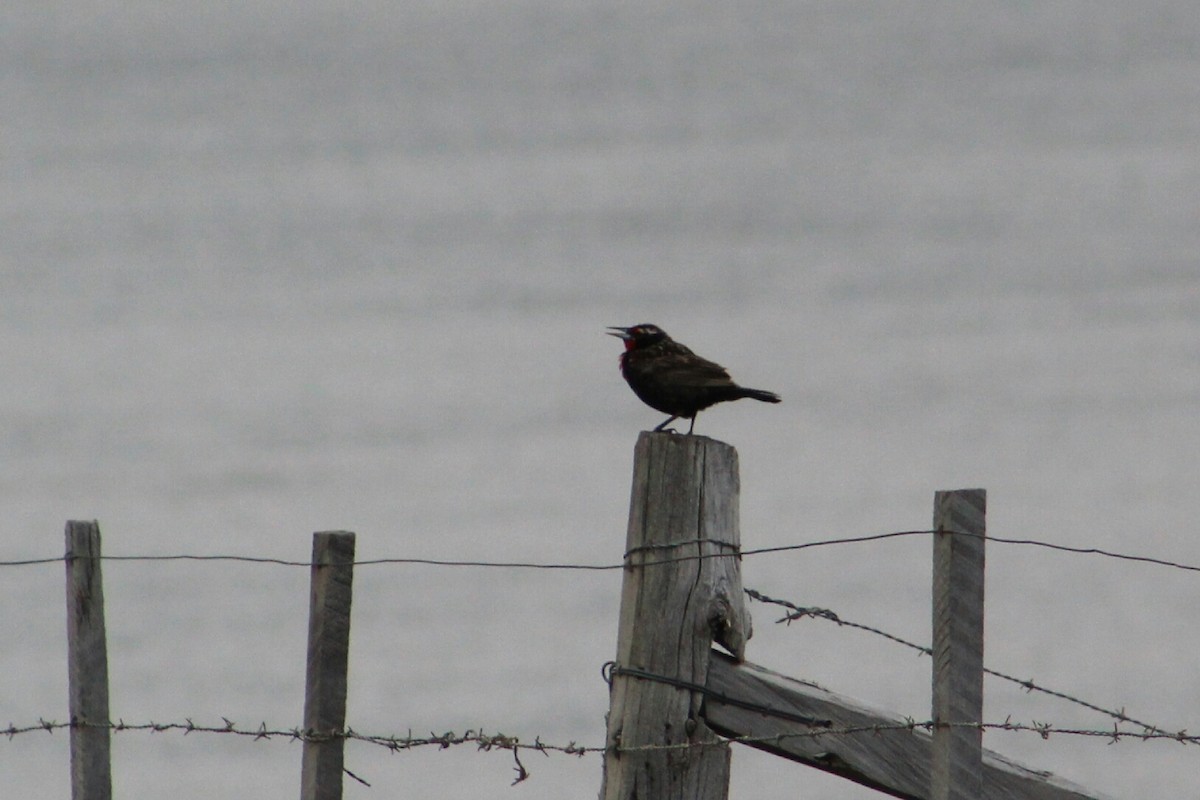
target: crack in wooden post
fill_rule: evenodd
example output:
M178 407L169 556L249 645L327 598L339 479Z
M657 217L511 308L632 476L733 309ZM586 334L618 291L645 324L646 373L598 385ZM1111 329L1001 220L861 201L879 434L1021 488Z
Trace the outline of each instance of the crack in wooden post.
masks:
M705 437L644 432L636 447L616 659L617 665L678 680L682 685L644 680L616 669L613 675L601 798L608 800L724 800L728 793L729 752L700 716L703 694L686 687L705 684L714 637L740 659L751 628L741 588L739 555L737 453L730 445ZM690 745L707 745L630 753L620 748ZM701 558L663 559L663 551L675 556L706 556Z

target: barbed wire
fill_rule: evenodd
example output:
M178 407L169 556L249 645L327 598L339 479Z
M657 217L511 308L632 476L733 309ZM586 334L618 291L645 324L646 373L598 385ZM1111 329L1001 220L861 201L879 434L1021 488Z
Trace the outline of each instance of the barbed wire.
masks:
M818 607L804 607L788 601L767 596L753 589L743 589L747 596L762 603L776 605L789 609L789 613L776 622L787 624L805 618L823 619L838 625L864 631L881 637L928 656L932 656L932 648L917 644L872 626L843 619L833 611ZM983 671L987 674L1015 684L1029 692L1037 692L1069 702L1110 717L1118 722L1124 722L1139 726L1147 733L1167 733L1168 738L1178 738L1176 734L1170 734L1163 727L1144 722L1126 714L1123 707L1119 710L1109 709L1071 695L1036 684L1032 679L1022 679L984 666Z
M982 723L938 723L907 718L891 723L834 727L830 720L813 718L726 696L701 685L609 662L603 671L607 682L617 675L661 682L691 691L698 690L721 701L806 726L807 730L796 730L768 735L728 736L709 741L688 741L664 744L592 746L570 742L565 745L544 742L539 735L531 743L505 733L486 733L482 728L414 736L410 728L407 734L362 734L350 728L333 731L272 727L263 722L254 727L243 727L223 716L221 725L196 724L190 717L181 722L91 722L75 720L64 724L40 718L37 723L19 727L11 724L0 732L10 740L19 735L76 728L107 729L113 732L137 731L224 734L248 738L254 741L280 739L310 743L321 743L340 740L366 743L396 752L431 746L443 749L461 745L474 745L478 751L507 750L513 754L516 785L531 776L521 759L521 751L578 756L611 752L619 754L718 746L734 743L750 745L781 745L788 740L862 734L879 735L889 731L930 732L939 727L966 727L987 731L1036 732L1044 741L1054 734L1104 738L1110 745L1125 739L1175 741L1184 744L1200 744L1200 736L1189 735L1186 730L1174 732L1146 725L1119 713L1111 729L1064 728L1048 722L1013 722L1011 715L1002 722ZM763 602L774 602L791 608L793 613L841 622L827 609L806 609L784 601L776 601L750 589L747 593ZM922 652L927 649L854 622L852 626L878 633ZM1121 721L1141 725L1144 731L1121 730ZM344 773L367 786L371 784L347 768Z
M635 553L677 548L701 542L733 548L735 552L696 553L641 562L636 566L645 567L732 556L746 557L832 546L873 542L895 538L933 535L940 532L930 529L900 531L849 537L832 538L786 545L740 550L729 544L710 540L694 540L635 548L625 553L626 560ZM627 562L598 564L559 562L465 560L410 557L386 557L351 561L352 566L411 565L447 567L551 570L610 571L626 569ZM1200 572L1199 566L1154 557L1123 553L1092 547L1079 547L1032 539L1017 539L985 535L987 541L1001 544L1039 547L1072 554L1095 555L1118 560L1156 565L1191 572ZM312 568L312 561L228 554L164 554L160 555L101 555L100 561L171 561L234 562ZM0 567L20 567L58 563L83 556L62 556L13 560L0 560ZM974 536L981 535L967 532L950 532L955 535Z
M719 741L609 746L582 745L572 741L566 744L548 743L538 736L532 742L504 733L487 733L483 729L423 734L364 734L349 728L321 733L310 729L273 727L262 721L257 726L245 727L223 716L221 725L201 725L188 718L180 722L152 722L130 723L123 720L104 722L59 722L42 719L24 726L10 725L0 731L8 740L27 734L74 729L106 729L114 733L135 732L230 735L255 741L278 740L306 743L323 743L339 740L368 744L396 752L431 747L441 750L462 745L474 745L479 751L508 750L567 755L579 757L610 752L622 754L718 746L729 743L757 744L799 739L885 733L891 731L932 731L936 728L962 727L981 730L1036 733L1044 740L1055 734L1107 739L1110 744L1127 739L1146 741L1158 740L1200 745L1200 735L1192 735L1185 731L1123 731L1116 722L1111 729L1060 727L1048 722L1013 722L1011 716L1000 722L938 722L907 717L892 723L832 727L816 726L811 729L756 736L722 736Z

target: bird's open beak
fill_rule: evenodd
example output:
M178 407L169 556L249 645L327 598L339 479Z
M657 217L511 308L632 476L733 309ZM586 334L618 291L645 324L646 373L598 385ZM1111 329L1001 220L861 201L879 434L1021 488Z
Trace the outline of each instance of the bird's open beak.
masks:
M613 326L609 326L607 333L609 335L617 337L627 341L631 338L631 337L627 328Z

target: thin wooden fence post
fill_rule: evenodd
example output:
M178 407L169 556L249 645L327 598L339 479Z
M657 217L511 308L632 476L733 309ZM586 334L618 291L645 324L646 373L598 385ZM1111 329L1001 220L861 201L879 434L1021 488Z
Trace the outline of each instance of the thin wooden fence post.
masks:
M111 800L111 768L109 698L106 638L101 568L101 539L98 523L94 521L67 521L65 531L65 547L69 693L71 782L73 800Z
M986 491L981 489L936 492L934 508L933 616L932 718L935 724L932 739L930 794L932 800L974 800L983 796L982 733L983 678L985 533Z
M738 474L736 449L724 443L700 436L642 432L636 446L616 657L613 665L601 797L605 800L724 800L728 795L730 750L709 728L700 714L712 643L716 640L741 661L751 625L744 603L739 567Z
M333 734L331 738L303 743L301 800L339 800L342 796L342 776L344 760L344 740L340 735L344 730L346 706L350 620L355 534L350 532L321 532L313 534L313 540L306 686L303 727L306 733L320 735Z

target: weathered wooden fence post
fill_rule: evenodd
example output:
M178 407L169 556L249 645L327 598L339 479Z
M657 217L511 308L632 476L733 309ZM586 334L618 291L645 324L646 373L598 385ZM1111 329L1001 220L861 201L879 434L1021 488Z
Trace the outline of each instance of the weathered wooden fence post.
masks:
M736 450L727 444L700 436L642 432L636 446L616 658L612 676L602 791L603 800L722 800L727 797L730 753L700 716L712 642L718 642L741 660L751 627L740 580L738 504L739 482Z
M342 778L345 740L339 736L345 726L350 620L355 534L348 532L314 533L313 539L307 669L303 727L305 732L320 735L335 734L332 738L303 743L301 800L339 800L342 796Z
M111 800L110 727L106 637L101 566L101 539L98 523L94 521L68 521L65 530L65 546L69 692L71 781L73 800Z
M934 515L933 622L932 718L935 724L932 740L930 795L933 800L974 800L983 796L982 773L982 730L977 727L982 721L983 687L985 529L986 491L981 489L936 492ZM941 723L960 723L955 727L945 727Z

